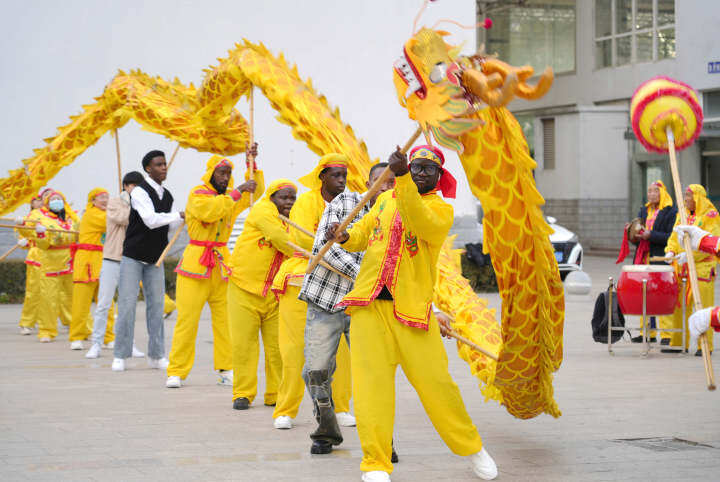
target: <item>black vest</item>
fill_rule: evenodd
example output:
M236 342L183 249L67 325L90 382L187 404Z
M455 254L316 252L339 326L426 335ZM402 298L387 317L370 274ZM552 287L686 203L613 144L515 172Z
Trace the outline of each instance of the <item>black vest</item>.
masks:
M146 226L136 209L131 208L128 226L123 246L123 256L151 264L155 264L168 243L168 225L153 229ZM147 192L152 202L155 212L164 213L170 212L173 204L173 198L169 191L165 188L162 199L159 198L154 188L144 181L134 189L142 189Z

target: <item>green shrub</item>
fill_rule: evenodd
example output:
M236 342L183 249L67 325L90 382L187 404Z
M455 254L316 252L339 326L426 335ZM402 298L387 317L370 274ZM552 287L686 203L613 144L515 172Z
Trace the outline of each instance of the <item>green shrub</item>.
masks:
M491 264L479 267L467 258L466 253L463 253L461 257L461 267L463 276L468 279L472 288L477 292L497 292L498 290L497 280L493 268Z
M22 303L25 295L26 267L23 260L9 260L0 263L0 304L18 303ZM176 274L174 271L178 261L177 259L166 259L164 263L166 292L171 298L175 299L176 289ZM142 290L140 295L142 298Z

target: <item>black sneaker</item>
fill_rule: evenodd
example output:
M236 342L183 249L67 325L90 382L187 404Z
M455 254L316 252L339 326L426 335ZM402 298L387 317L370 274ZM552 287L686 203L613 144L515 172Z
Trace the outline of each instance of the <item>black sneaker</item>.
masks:
M332 443L328 441L324 440L314 440L311 447L310 454L328 454L332 452Z
M238 410L246 410L249 408L250 402L249 404L249 399L244 397L236 398L233 402L233 409Z
M399 459L397 454L394 448L392 450L391 458L391 462L394 464L399 462Z
M699 357L702 356L702 350L698 349L695 354L695 356ZM710 351L710 355L712 355L712 351Z
M671 338L661 338L661 344L662 346L666 346L670 345Z
M631 338L632 343L643 343L645 342L643 337L644 336L641 335ZM651 343L655 343L657 341L655 337L653 337L649 339L650 344Z
M271 407L275 407L276 405L276 403L264 403L265 406Z

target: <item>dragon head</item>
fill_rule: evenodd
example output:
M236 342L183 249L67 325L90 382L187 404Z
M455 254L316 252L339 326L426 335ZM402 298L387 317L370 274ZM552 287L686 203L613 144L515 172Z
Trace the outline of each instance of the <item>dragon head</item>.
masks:
M517 68L496 59L481 55L459 56L459 47L448 44L443 38L450 34L444 31L422 28L405 43L402 56L395 62L393 78L400 104L408 110L409 117L419 123L425 132L431 131L438 144L462 153L463 146L457 137L483 123L475 114L483 103L491 107L504 106L516 96L527 99L537 99L549 91L553 78L552 69L548 67L533 87L524 82L533 75L534 70L528 66Z

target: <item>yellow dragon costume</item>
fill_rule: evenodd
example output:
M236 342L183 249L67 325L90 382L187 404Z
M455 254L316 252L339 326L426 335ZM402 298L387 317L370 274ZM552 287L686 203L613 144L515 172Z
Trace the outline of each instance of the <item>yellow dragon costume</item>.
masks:
M454 318L454 329L499 357L498 363L464 345L458 345L459 355L470 364L472 373L479 378L485 395L502 403L515 417L530 418L545 412L556 417L561 414L553 398L552 375L562 362L563 290L548 236L551 231L538 208L544 201L535 188L531 170L535 167L518 123L504 106L514 95L530 99L544 95L553 80L548 69L534 88L524 83L534 73L530 67L514 68L497 60L480 56L458 57L455 48L443 42L447 33L423 28L406 43L402 59L395 65L394 78L401 104L441 146L458 151L472 190L484 207L484 248L491 254L503 302L502 329L484 300L478 298L460 273L459 256L448 240L439 259L435 304ZM352 160L348 170L348 187L361 192L372 161L365 145L326 100L280 56L274 56L263 46L244 41L208 71L200 88L149 76L139 71L118 74L98 97L41 148L0 182L0 216L27 202L39 188L107 132L120 127L132 118L148 130L177 141L181 146L228 156L243 151L248 141L248 125L234 106L254 86L259 88L278 112L278 120L290 126L294 137L305 142L317 155L338 151ZM478 110L480 103L490 107Z

